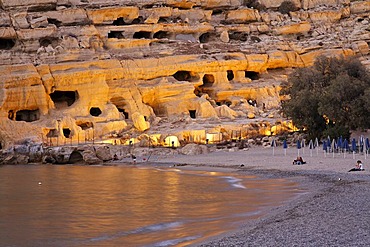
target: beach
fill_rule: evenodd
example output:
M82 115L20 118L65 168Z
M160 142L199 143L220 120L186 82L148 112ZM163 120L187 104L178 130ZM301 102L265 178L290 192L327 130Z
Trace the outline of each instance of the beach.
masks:
M285 150L281 148L261 147L253 147L246 150L216 150L207 154L193 155L177 155L158 157L155 162L159 164L177 166L181 169L205 169L209 170L222 169L232 170L239 173L253 174L269 178L282 178L296 181L307 192L282 204L274 208L258 219L247 222L238 230L208 240L195 246L370 246L369 232L370 228L370 215L369 211L370 205L370 183L369 170L370 158L362 154L343 153L325 154L322 150L296 149L292 147ZM357 160L363 160L365 171L347 172L354 167ZM297 157L298 153L307 163L303 165L292 165L292 161Z

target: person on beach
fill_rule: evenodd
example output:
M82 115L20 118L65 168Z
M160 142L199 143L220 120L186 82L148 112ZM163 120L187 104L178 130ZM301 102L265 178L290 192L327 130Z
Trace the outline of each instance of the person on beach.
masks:
M133 161L133 164L136 164L136 156L132 154L131 156Z
M355 168L350 169L348 172L355 171L364 171L364 167L363 164L360 160L357 160L357 162Z
M304 159L300 156L298 156L297 159L296 159L293 161L293 165L301 165L306 163L306 162L302 160Z

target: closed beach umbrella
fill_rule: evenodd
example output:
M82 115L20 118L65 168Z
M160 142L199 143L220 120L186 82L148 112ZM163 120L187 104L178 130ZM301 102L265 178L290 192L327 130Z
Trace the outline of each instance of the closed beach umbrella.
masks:
M271 143L271 147L273 148L273 156L275 152L276 142L274 138Z
M283 144L284 154L286 157L287 147L288 149L287 142L286 140L285 140L283 140Z
M310 151L310 155L312 158L312 149L314 149L314 144L312 140L310 140L309 145L308 144Z
M330 136L329 138L328 136L327 143L327 149L329 149L328 153L329 151L330 153L331 143Z
M346 153L349 149L349 144L347 139L346 138L343 142L343 146L342 144L344 150L343 154L344 152L344 159L346 157Z
M318 138L315 138L314 146L315 146L317 155L318 157L319 147L319 143Z
M297 144L298 155L299 157L301 147L301 143L298 139Z
M341 137L339 138L338 139L337 143L337 147L341 153L342 150L342 146L343 144L342 141L342 137Z
M353 158L354 160L355 158L355 153L357 149L357 144L355 138L353 138L352 143Z
M365 150L366 148L365 158L367 158L369 152L370 146L370 142L369 138L366 138L365 143Z
M326 158L327 147L327 143L324 139L323 143L323 147L324 155Z

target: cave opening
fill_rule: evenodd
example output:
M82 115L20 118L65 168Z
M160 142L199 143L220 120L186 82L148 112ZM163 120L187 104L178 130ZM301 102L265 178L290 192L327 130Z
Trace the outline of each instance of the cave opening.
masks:
M252 80L258 80L260 77L258 72L252 71L245 71L245 76L246 78L250 78Z
M68 128L63 128L63 134L65 138L70 138L71 136L71 130Z
M206 87L210 87L214 84L215 80L213 75L211 74L205 74L203 77L203 86Z
M8 39L0 38L0 50L8 50L12 49L15 45L15 41L11 39Z
M221 9L215 9L212 11L212 15L219 15L223 13L223 10Z
M159 31L155 33L154 32L153 38L158 39L162 39L171 37L170 36L170 34L168 32L164 31Z
M116 26L120 26L127 25L126 22L125 22L123 17L121 17L117 18L116 20L114 20L112 24Z
M129 118L129 114L128 111L127 113L125 109L118 107L117 106L118 111L122 113L124 115L125 119L128 119Z
M181 70L179 71L178 71L174 74L173 75L174 78L179 81L186 81L190 82L195 81L199 79L199 77L195 75L191 72L189 71L185 71Z
M57 90L50 94L51 99L54 103L55 107L58 109L60 109L71 106L78 98L78 92L76 91L59 91Z
M52 18L47 18L47 20L49 24L53 24L57 27L60 27L62 23L62 22L56 19Z
M90 113L91 115L96 117L102 114L102 110L101 112L100 108L96 107L91 107L90 109Z
M43 38L39 40L40 47L46 47L50 45L53 47L56 47L58 44L59 39L58 38L50 37L45 37L47 38Z
M248 37L248 34L247 33L239 32L230 32L229 34L229 38L233 40L238 40L243 42L247 41Z
M143 24L144 22L144 18L141 16L138 17L133 20L132 20L131 24Z
M170 22L169 18L164 17L160 17L158 21L158 23L170 23Z
M78 126L81 127L82 130L86 130L91 128L93 127L93 123L91 122L80 122L82 123L77 123Z
M40 113L39 109L35 109L37 110L21 110L16 112L16 118L15 116L16 121L20 121L31 122L36 121L40 119Z
M192 119L195 119L196 117L196 110L189 110L189 114Z
M81 153L77 151L73 151L70 156L69 158L69 162L67 163L73 164L85 161L83 159L83 157Z
M139 32L135 32L133 36L134 39L150 39L151 37L151 32L143 31L137 31Z
M125 38L122 31L110 31L108 34L108 38L112 38L123 39Z
M210 33L205 33L201 35L200 34L199 41L201 43L206 43L210 41Z
M14 120L14 111L13 110L9 110L8 113L8 119L13 120Z
M228 81L230 81L234 79L234 74L232 70L228 70L227 73L227 77Z

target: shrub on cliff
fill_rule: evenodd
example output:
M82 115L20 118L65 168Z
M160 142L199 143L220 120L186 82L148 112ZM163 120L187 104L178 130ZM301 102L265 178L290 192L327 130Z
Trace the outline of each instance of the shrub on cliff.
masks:
M299 128L306 131L311 138L320 137L328 135L335 138L341 136L348 138L351 129L370 129L370 74L361 63L358 59L352 57L344 58L343 57L337 58L319 57L312 67L302 68L296 70L289 76L287 85L283 85L281 93L289 98L289 99L282 102L282 111L284 115L292 119L293 123Z
M293 12L299 9L297 7L293 2L289 1L283 1L280 6L279 5L278 11L283 14L289 14L289 12Z
M262 4L257 1L259 0L243 0L243 5L248 7L249 8L253 8L258 10L259 11L266 11L267 8Z

